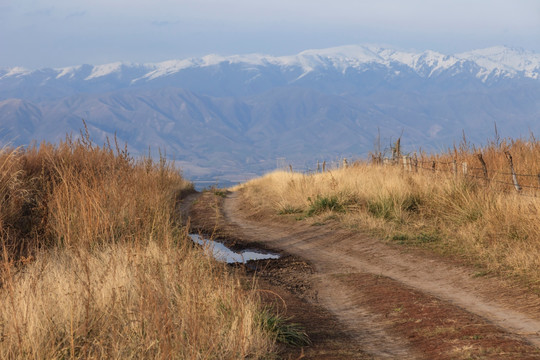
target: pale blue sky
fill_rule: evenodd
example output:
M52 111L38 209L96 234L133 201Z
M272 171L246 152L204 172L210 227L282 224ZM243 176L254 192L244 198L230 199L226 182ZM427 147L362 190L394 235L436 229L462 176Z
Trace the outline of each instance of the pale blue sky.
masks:
M292 54L306 49L365 43L388 44L399 48L420 50L431 49L447 53L452 53L497 45L506 45L540 52L540 0L336 0L192 0L0 0L0 67L24 66L28 68L57 67L86 63L99 64L116 61L153 62L216 53L224 55L256 52L274 55Z

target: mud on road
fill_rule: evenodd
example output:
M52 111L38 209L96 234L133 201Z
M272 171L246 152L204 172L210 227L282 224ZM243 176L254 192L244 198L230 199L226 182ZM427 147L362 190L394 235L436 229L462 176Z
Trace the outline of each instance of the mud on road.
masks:
M192 197L184 201L185 218L189 212L193 228L221 239L234 248L259 247L281 252L284 256L278 260L254 262L245 267L248 273L257 273L266 300L277 305L285 300L287 316L294 316L294 321L304 325L314 344L303 349L284 349L283 358L297 358L302 355L311 359L361 359L374 358L411 359L540 359L540 300L537 295L493 277L475 277L475 270L424 252L386 243L362 233L343 229L333 222L315 226L303 222L271 216L253 219L238 193L231 193L224 197L207 192L196 199Z

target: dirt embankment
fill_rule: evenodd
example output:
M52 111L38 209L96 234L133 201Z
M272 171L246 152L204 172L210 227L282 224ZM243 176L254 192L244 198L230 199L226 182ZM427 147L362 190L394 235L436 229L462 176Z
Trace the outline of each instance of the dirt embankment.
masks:
M494 277L476 277L475 271L426 253L384 243L361 233L344 230L331 223L315 226L304 223L270 218L249 219L250 209L244 207L238 193L228 194L226 198L207 193L197 199L190 212L194 226L206 233L213 233L236 247L265 247L287 254L279 261L259 263L248 266L248 271L256 271L260 276L262 288L271 290L268 296L283 297L287 305L287 313L305 326L312 337L314 346L304 349L306 358L331 359L371 358L426 359L540 359L540 334L540 298Z

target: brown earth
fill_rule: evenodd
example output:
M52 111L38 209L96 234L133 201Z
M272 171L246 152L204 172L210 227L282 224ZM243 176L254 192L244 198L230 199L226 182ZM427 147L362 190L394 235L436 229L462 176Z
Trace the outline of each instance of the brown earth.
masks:
M303 349L284 348L283 358L339 359L393 358L398 359L540 359L540 298L524 289L493 276L479 276L476 270L426 252L384 242L357 231L345 230L334 222L310 224L285 217L269 216L250 217L250 208L243 204L238 193L218 194L208 192L199 197L192 196L183 201L184 219L190 213L193 228L224 241L234 248L265 248L280 252L284 255L280 260L249 262L246 267L247 274L255 272L266 301L280 308L296 322L304 325L314 344Z

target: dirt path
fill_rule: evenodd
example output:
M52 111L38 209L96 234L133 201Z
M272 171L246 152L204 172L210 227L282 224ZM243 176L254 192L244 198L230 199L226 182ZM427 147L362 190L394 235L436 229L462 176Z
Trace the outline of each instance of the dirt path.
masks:
M317 302L333 313L365 350L378 358L484 358L540 358L537 348L540 344L540 298L491 277L474 277L474 271L426 254L387 244L362 234L333 229L329 226L315 226L299 223L291 224L266 220L248 220L249 209L243 209L237 193L232 193L224 200L223 211L225 221L235 225L241 239L305 258L314 267L313 284Z

